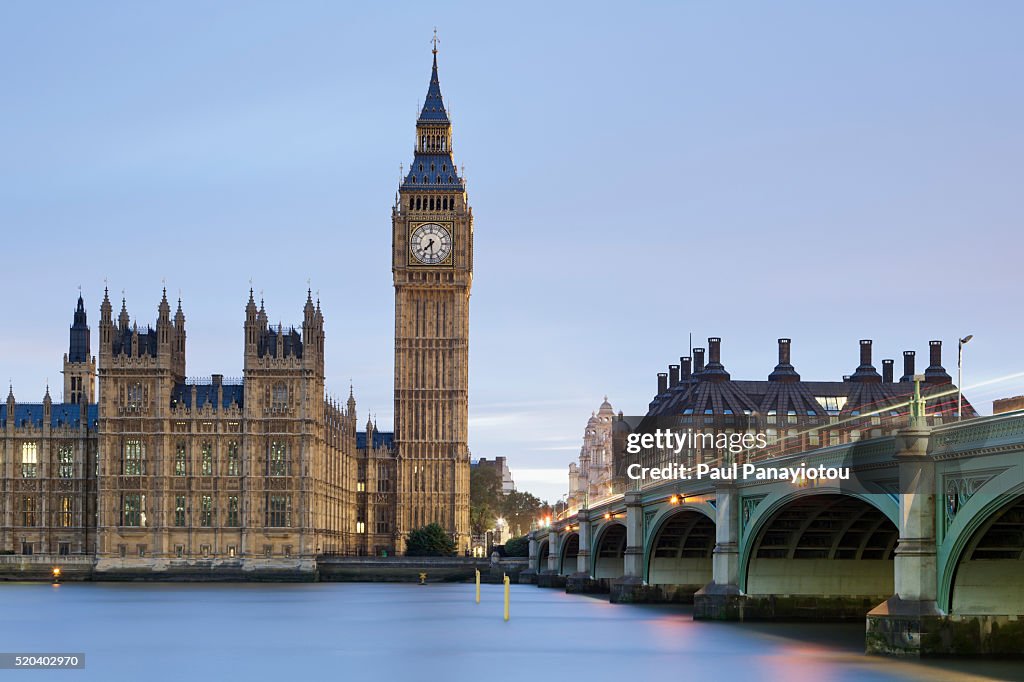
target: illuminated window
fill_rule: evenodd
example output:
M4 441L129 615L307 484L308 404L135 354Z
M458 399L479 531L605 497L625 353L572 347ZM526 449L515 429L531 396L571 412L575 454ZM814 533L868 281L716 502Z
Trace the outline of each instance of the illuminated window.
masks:
M182 495L175 496L174 523L175 527L184 527L186 524L186 497Z
M36 478L38 471L38 445L34 442L27 442L22 444L22 478Z
M365 492L365 483L364 481L361 481L357 482L357 492Z
M200 525L203 527L212 527L212 518L213 514L212 509L212 496L208 495L203 495L201 498L201 510Z
M271 443L268 458L268 476L288 476L288 464L287 459L286 446L282 443L275 441Z
M240 470L239 451L237 442L232 441L228 445L228 451L227 455L228 459L227 464L227 476L236 476L240 475Z
M68 528L72 527L72 518L73 502L71 496L61 496L58 501L57 524L59 527Z
M134 440L127 440L124 445L122 461L122 473L125 475L140 475L144 473L144 465L143 461L144 453L143 447L141 441L132 439Z
M187 471L187 459L186 446L184 442L179 442L176 447L174 473L175 476L185 476Z
M201 450L201 475L205 476L209 476L213 474L213 458L212 445L208 442L203 442Z
M21 509L22 517L22 526L32 527L36 525L36 501L34 496L24 496L22 499Z
M356 524L356 532L360 534L366 533L365 522L362 521L358 521Z
M826 411L830 415L837 415L843 408L847 402L847 398L844 396L816 396L815 399Z
M135 383L128 387L128 406L130 409L137 410L141 408L143 403L143 388L141 383Z
M239 499L237 495L228 496L227 515L227 526L232 527L236 527L240 526L239 517Z
M290 527L290 521L291 501L289 495L267 495L266 518L266 526L271 527Z
M135 493L122 495L121 514L121 526L132 527L145 527L146 523L146 517L144 509L145 503L145 495Z
M58 451L58 476L61 478L74 478L74 467L73 446L69 445L61 445Z

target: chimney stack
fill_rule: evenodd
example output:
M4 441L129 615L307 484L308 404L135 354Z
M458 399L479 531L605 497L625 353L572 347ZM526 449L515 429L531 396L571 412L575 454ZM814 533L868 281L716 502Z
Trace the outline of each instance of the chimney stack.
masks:
M850 379L852 381L876 383L881 381L881 377L872 365L872 340L863 338L860 342L860 364Z
M883 366L882 377L883 383L892 383L894 378L894 360L890 359L884 359L882 362Z
M930 364L925 373L927 383L934 383L939 384L952 382L952 378L946 371L942 365L942 340L933 340L929 342L930 358Z
M667 389L668 379L667 373L658 373L657 377L658 379L658 394L659 396L665 393Z
M916 351L908 350L903 352L904 360L904 373L900 380L902 382L912 382L915 374L915 361Z
M780 338L778 341L778 363L771 374L768 376L769 381L775 381L794 382L799 381L800 376L795 370L791 363L791 339L787 338Z
M693 374L698 375L702 373L704 369L704 360L705 348L693 348Z
M669 388L675 388L679 382L680 366L678 365L669 365Z
M691 357L685 356L680 358L681 362L681 381L687 381L691 376Z
M709 360L702 373L702 380L715 381L726 381L731 377L722 364L720 351L721 341L720 337L710 337L708 340L708 350Z

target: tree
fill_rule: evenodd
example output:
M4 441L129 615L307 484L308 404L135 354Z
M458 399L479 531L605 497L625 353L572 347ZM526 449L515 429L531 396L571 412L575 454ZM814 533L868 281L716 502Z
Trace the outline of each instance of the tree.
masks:
M510 539L505 543L504 548L505 556L512 557L527 557L529 549L529 541L528 537L524 535Z
M470 478L470 515L471 531L476 535L482 535L494 527L496 517L500 513L503 501L501 477L495 467L477 466L471 469Z
M527 492L514 491L505 496L502 502L501 513L507 521L510 531L518 535L528 532L532 528L534 521L540 517L541 501L535 496Z
M411 531L407 537L405 555L410 556L454 556L456 549L456 544L444 529L438 523L433 523Z

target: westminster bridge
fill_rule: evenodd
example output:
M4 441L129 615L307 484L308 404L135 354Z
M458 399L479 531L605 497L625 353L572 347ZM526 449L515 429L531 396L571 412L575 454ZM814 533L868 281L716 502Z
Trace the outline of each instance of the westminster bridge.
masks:
M692 602L695 619L867 619L867 651L910 655L1001 653L1024 655L1024 411L934 427L913 423L891 435L791 454L756 463L757 468L851 466L851 481L757 479L649 481L633 490L606 498L529 534L530 569L520 580L574 592L608 592L612 602Z

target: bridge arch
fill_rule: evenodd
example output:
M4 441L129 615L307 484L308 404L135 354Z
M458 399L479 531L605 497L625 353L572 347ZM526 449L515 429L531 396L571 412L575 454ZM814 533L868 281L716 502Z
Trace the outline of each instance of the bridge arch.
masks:
M993 481L992 489L981 488L958 512L939 551L940 561L938 604L948 613L955 615L1003 615L1024 613L1024 481L1008 487L1006 483ZM995 490L1002 487L1008 488L996 495Z
M545 538L538 544L537 559L538 565L536 571L541 572L548 570L548 558L550 554L550 545L549 540Z
M813 488L779 496L761 512L745 537L740 569L741 589L748 595L807 595L837 597L859 597L872 605L889 597L894 591L894 553L899 534L895 519L895 503L887 496L841 492L836 489ZM880 504L882 496L893 504Z
M580 542L579 533L572 532L562 538L560 542L561 547L558 571L559 575L568 575L577 572L577 559L579 552Z
M598 579L613 579L621 577L625 572L625 552L627 537L626 527L622 523L612 522L605 524L598 529L595 538L594 548L592 552L593 578Z
M716 541L715 517L705 508L685 505L678 507L671 507L654 520L654 524L645 548L645 578L648 584L669 587L672 593L681 597L688 597L712 581L712 556Z

